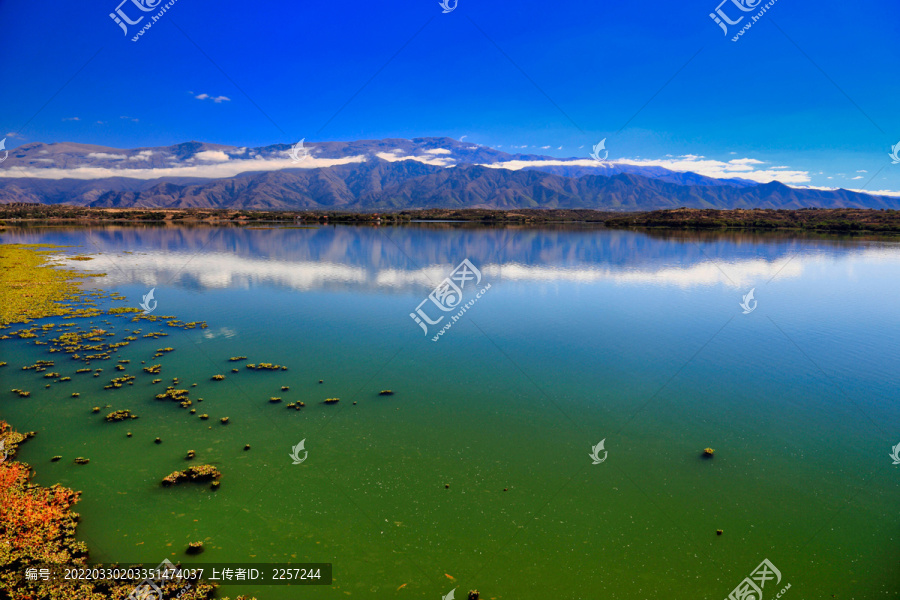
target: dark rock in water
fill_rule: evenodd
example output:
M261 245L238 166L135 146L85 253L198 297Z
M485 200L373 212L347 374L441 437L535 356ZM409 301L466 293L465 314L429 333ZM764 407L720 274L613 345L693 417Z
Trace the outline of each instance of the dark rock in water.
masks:
M379 395L392 395L395 393L391 390L383 390L379 392Z
M229 417L222 417L219 421L223 424L227 424L229 421Z
M723 530L719 529L716 532L717 535L721 536L723 534Z
M187 460L192 459L195 457L195 451L193 450L189 450L186 455L186 458Z
M246 444L244 447L245 452L246 451L251 449L251 445L250 444Z
M132 437L132 432L127 432L127 437Z
M194 555L199 554L203 552L203 542L190 542L185 553Z
M61 460L62 457L58 455L51 458L52 463L53 462L56 462L60 460Z
M77 457L74 461L75 464L84 465L89 463L90 459L85 458L81 457Z
M221 484L221 482L217 481L213 481L210 487L214 491L218 490L218 489Z
M468 600L479 600L480 596L480 594L478 590L473 590L469 592L468 596Z
M162 440L158 437L153 441L157 444L161 444L162 442Z

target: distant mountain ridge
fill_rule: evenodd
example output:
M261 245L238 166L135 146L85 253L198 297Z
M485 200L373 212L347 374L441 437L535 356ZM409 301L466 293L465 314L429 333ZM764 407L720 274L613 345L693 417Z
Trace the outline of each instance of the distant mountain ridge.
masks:
M243 148L192 141L167 147L123 149L72 143L22 145L10 151L9 158L0 168L13 170L0 177L0 203L23 202L62 203L93 207L280 209L379 211L422 208L592 208L608 210L651 210L680 207L725 209L736 208L900 208L900 198L869 195L845 190L819 190L789 187L777 182L762 184L740 180L719 180L692 173L614 163L560 165L557 158L550 164L513 170L497 166L510 161L549 161L548 157L507 153L446 138L417 138L307 144L312 163L294 165L289 158L291 145L279 144L257 148ZM196 173L219 173L223 176L200 176ZM23 177L9 177L19 171Z

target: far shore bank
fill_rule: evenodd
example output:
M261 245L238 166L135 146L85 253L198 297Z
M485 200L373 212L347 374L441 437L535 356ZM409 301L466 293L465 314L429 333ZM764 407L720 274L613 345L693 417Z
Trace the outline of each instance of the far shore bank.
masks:
M798 231L826 233L895 235L900 234L900 211L879 209L731 209L727 210L683 208L641 212L620 212L578 209L520 209L514 210L438 208L377 213L358 213L335 210L327 211L287 211L214 209L94 208L55 204L0 204L0 220L10 225L47 224L112 224L181 225L198 224L244 226L276 223L282 226L315 226L326 224L406 225L421 222L454 222L490 225L534 225L576 223L589 224L619 229L714 230Z

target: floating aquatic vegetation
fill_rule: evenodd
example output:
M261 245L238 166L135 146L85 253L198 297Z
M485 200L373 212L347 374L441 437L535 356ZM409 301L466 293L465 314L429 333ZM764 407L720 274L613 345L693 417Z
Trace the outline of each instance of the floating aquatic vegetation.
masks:
M132 383L136 376L130 375L125 375L110 380L110 384L104 387L104 389L117 389L122 387L126 383Z
M379 395L392 395L395 393L391 390L383 390L379 392Z
M215 481L221 478L221 474L216 467L209 465L199 465L190 467L182 471L176 471L163 478L162 483L166 487L188 481L192 482Z
M43 370L47 367L51 367L54 366L54 361L42 360L37 360L34 365L23 366L21 370L28 370L33 369L37 370L39 369Z
M218 375L214 375L211 379L215 381L220 381L225 379L225 375L217 374Z
M74 463L80 465L85 465L89 463L90 459L82 457L78 457L74 459Z
M260 370L287 370L287 367L276 364L270 363L259 363L257 364L249 364L245 365L247 369Z
M229 361L235 361L246 360L247 358L247 356L235 356L229 358Z
M227 424L229 421L229 417L222 417L221 419L220 417L220 422L223 424Z
M134 313L138 313L142 312L141 309L133 307L117 307L107 310L107 314L113 315L117 314Z
M273 403L277 403L282 401L282 398L280 397L270 397L269 402Z
M289 386L281 386L281 391L289 391Z
M338 403L340 399L338 398L328 398L323 402L326 404L334 404Z
M189 450L186 455L186 460L189 460L194 458L196 453L195 452L194 450Z
M138 418L137 415L133 415L130 410L126 409L112 412L105 416L105 420L109 422L115 422L124 420L129 419L134 419Z
M159 400L165 400L167 399L181 403L182 407L187 407L191 403L188 397L190 391L182 389L176 389L172 386L169 386L164 393L158 394L154 397Z
M143 371L149 374L160 374L161 369L161 365L160 364L156 364L149 367L143 367Z

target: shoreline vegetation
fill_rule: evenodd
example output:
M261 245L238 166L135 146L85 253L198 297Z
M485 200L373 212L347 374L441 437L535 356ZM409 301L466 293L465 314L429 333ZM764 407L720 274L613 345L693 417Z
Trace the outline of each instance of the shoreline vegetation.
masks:
M24 569L61 565L80 568L88 565L89 553L87 545L78 539L76 529L80 516L72 510L82 493L56 484L48 487L31 482L35 471L27 463L14 460L19 446L37 432L20 433L4 420L0 420L0 553L0 598L15 600L59 599L78 598L84 600L125 600L140 581L62 581L24 580ZM68 319L102 314L119 315L128 310L112 309L107 312L99 311L93 301L98 293L84 294L78 280L105 275L101 273L76 274L60 268L46 256L59 246L40 245L0 244L0 303L0 339L34 337L33 328L8 333L10 327L49 317ZM215 598L216 586L197 580L186 591L180 584L170 581L161 588L174 596L181 589L180 600L211 600ZM30 367L42 370L53 365L53 361L41 361ZM70 329L69 338L60 338L64 343L75 344ZM28 397L30 393L17 390L20 397ZM52 323L39 328L45 331L53 327ZM235 600L248 600L242 596Z
M424 221L455 221L472 224L495 225L533 225L574 223L591 224L620 229L719 230L759 230L764 231L787 230L826 233L853 234L857 233L895 235L900 233L900 211L880 209L735 209L729 210L684 208L643 212L616 212L582 209L531 209L509 210L479 209L426 209L379 213L359 213L340 211L266 211L219 209L125 209L91 208L57 204L14 203L0 205L0 219L10 225L59 224L111 224L116 223L170 225L221 225L242 226L274 223L283 226L317 226L328 224L404 225Z

